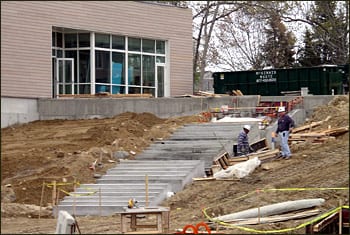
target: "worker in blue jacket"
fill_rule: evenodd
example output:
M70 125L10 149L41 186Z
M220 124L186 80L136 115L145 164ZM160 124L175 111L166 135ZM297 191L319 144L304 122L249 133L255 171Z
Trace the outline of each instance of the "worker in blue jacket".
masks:
M279 115L276 133L280 137L281 143L280 141L281 149L281 157L285 159L290 159L292 155L288 144L289 135L292 130L295 126L294 120L289 116L286 114L284 105L278 108L278 113Z
M243 130L239 133L237 143L237 156L244 155L248 154L253 151L249 144L248 136L249 130L250 132L251 126L249 125L244 125L243 128Z

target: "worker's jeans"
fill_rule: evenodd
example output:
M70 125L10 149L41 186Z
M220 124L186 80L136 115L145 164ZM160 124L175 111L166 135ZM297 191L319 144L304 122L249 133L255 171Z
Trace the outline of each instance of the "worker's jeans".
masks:
M280 146L281 144L281 148L282 156L285 157L290 157L291 155L290 149L288 143L289 135L289 131L283 131L278 133L280 137L281 142Z

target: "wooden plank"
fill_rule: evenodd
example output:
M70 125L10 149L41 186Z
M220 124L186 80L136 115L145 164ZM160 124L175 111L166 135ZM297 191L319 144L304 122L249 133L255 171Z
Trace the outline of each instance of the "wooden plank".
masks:
M217 180L213 177L208 177L204 178L192 178L193 181L210 181Z
M222 169L226 169L229 165L230 167L230 161L228 160L229 156L228 152L224 152L215 159L214 160L214 164L221 166Z
M252 153L250 154L245 156L244 158L240 157L236 158L237 157L231 158L229 159L231 163L231 164L235 164L240 162L252 159L258 156L259 160L264 160L276 157L276 156L279 152L279 149L274 149L276 150L270 150L258 153Z
M124 234L162 234L162 232L157 231L159 230L148 231L142 230L144 231L137 231L127 232Z
M318 223L313 226L313 230L314 232L318 232L322 230L330 224L334 222L336 219L337 221L339 217L339 213L337 212L335 212L335 213L325 218Z
M322 121L318 121L320 122L313 122L310 124L301 126L301 127L294 128L292 131L293 134L296 133L307 130L320 125L324 122Z

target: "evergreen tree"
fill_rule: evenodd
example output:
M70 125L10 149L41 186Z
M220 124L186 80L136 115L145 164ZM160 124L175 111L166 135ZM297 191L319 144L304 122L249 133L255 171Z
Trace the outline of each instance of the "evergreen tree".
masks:
M266 42L263 47L263 57L265 62L265 66L271 66L275 68L281 68L292 67L295 61L294 56L295 52L293 50L295 42L295 36L290 32L288 32L285 26L281 21L280 16L276 14L272 14L268 22L268 27L264 30L267 38Z
M320 55L316 53L315 46L312 37L312 33L307 29L304 34L304 41L303 39L304 44L304 48L301 49L298 53L298 61L301 66L306 67L310 67L315 66L321 64L321 60Z
M336 1L316 1L315 6L312 10L310 20L311 18L313 32L312 36L313 46L315 51L320 57L320 64L342 64L348 62L349 55L348 50L349 43L348 42L348 21L342 8L337 11L336 7L337 5Z

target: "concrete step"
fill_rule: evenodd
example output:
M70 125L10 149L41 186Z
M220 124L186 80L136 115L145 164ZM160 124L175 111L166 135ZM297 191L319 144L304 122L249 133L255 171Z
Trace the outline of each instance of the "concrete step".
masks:
M119 203L119 202L123 203L127 205L128 200L131 198L135 198L135 200L140 201L138 202L145 201L146 196L138 196L130 197L130 194L129 196L125 196L117 197L117 198L113 196L84 196L78 199L73 197L68 197L61 201L60 204L64 205L65 204L71 204L75 202L75 203L79 204L88 202L95 203L100 201L103 203ZM149 200L152 201L155 197L156 196L148 196Z
M203 177L205 174L205 169L211 166L215 157L224 149L223 145L225 146L231 144L238 133L242 128L242 124L222 123L207 123L203 124L188 125L175 131L167 140L155 142L142 153L136 155L136 160L122 160L113 168L108 170L105 175L96 180L96 184L81 184L72 195L76 194L77 196L66 196L55 210L65 210L69 213L76 215L95 215L108 216L123 211L127 205L129 198L136 198L140 207L146 205L146 192L145 176L147 173L148 179L148 200L147 202L149 206L157 206L168 197L169 192L177 192L182 190L185 185L191 182L194 177Z
M123 203L125 204L119 204L101 205L97 204L77 205L74 206L70 205L60 205L56 208L52 211L55 216L57 208L59 210L64 210L71 214L71 215L82 216L109 216L114 215L120 212L124 211L127 206L127 204ZM157 204L150 203L149 206L156 206ZM140 203L139 207L140 206L144 206L145 205Z

